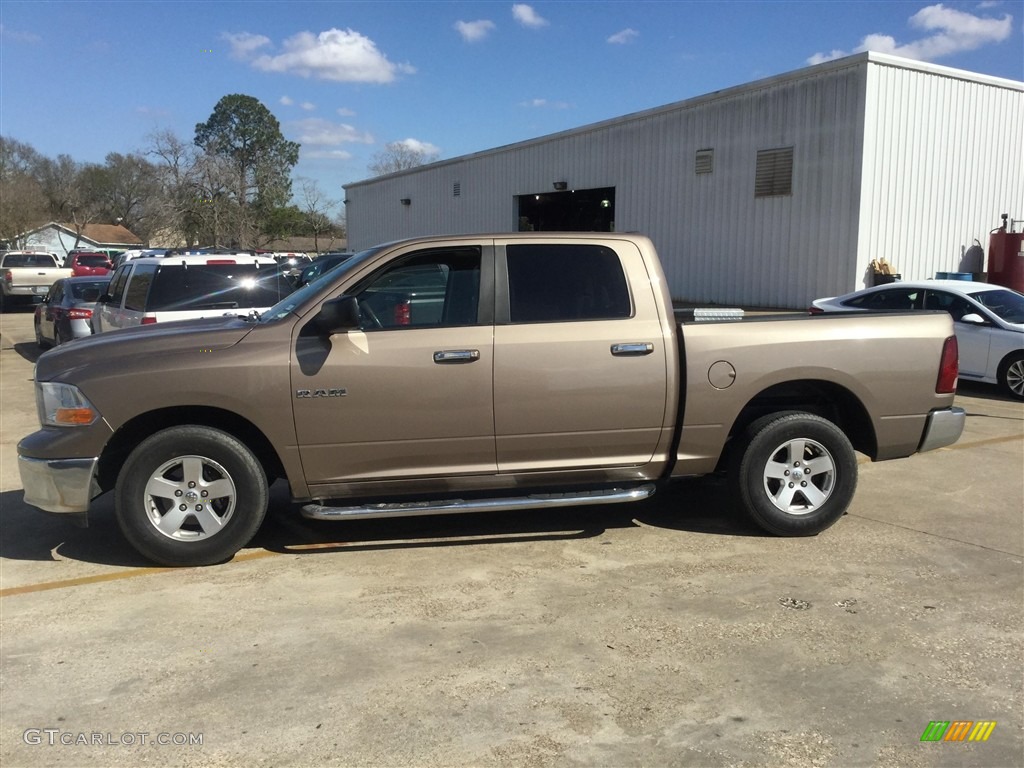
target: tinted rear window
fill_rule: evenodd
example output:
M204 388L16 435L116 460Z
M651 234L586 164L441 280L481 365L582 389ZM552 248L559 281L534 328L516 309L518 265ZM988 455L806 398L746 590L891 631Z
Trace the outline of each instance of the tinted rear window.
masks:
M70 289L73 299L95 301L106 289L107 285L107 281L94 281L92 282L69 283L65 285Z
M631 316L631 303L627 284L618 256L610 248L592 245L548 244L512 245L507 247L507 261L509 288L510 318L513 323L554 322L626 318Z
M108 257L104 254L97 253L93 254L82 254L77 257L77 264L91 267L108 266Z
M24 267L55 268L55 262L49 255L43 254L9 254L3 260L3 266L9 268Z
M171 311L217 309L256 308L273 306L293 290L288 281L279 273L275 274L272 265L241 264L218 264L196 265L167 264L160 265L149 296L147 311Z

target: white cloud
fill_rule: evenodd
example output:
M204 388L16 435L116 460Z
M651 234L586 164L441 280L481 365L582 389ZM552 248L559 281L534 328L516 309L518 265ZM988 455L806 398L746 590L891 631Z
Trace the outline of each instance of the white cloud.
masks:
M322 118L307 118L289 123L290 132L300 144L318 146L335 146L346 143L358 143L371 144L375 142L372 135L366 132L361 132L351 125L340 123L334 123Z
M395 142L413 151L422 153L426 155L436 155L440 154L440 149L436 146L428 142L423 142L414 138L409 138Z
M356 112L350 109L342 107L336 110L337 114L343 117L348 117L355 116Z
M42 41L42 37L37 34L30 32L18 31L9 29L0 23L0 38L14 42L35 44Z
M375 43L365 36L351 29L343 30L333 28L315 35L307 31L298 33L282 42L283 52L255 54L271 42L267 37L248 33L226 34L222 37L231 43L233 57L250 63L252 67L264 71L298 75L303 77L340 82L387 83L394 81L398 75L415 73L415 68L408 64L395 64L379 51Z
M531 5L517 3L512 5L512 15L517 22L526 27L537 28L546 26L550 23L545 19L537 14Z
M613 44L626 44L638 38L640 33L632 28L627 28L611 36L607 40L607 42Z
M316 105L312 102L306 101L300 105L301 109L308 111L313 111L316 109Z
M539 98L535 98L527 101L520 102L519 106L533 108L567 109L571 107L570 103L559 101L551 101L547 99Z
M281 97L280 104L286 106L290 106L295 103L293 99L286 95Z
M455 22L454 27L462 37L465 42L477 42L484 39L488 34L496 28L495 23L489 20L479 20L470 22L460 21Z
M852 52L875 51L925 61L930 61L1006 40L1012 32L1012 15L1006 14L1000 19L975 15L947 7L940 3L923 8L908 19L910 27L926 32L926 36L918 40L900 45L892 36L880 33L868 34ZM816 64L850 55L842 50L834 50L829 53L816 53L807 60L809 64Z
M350 160L353 158L353 154L345 150L317 150L307 151L303 149L301 152L303 159L317 159Z
M271 40L264 36L243 32L241 33L225 33L221 35L221 39L227 41L231 48L231 57L240 60L246 60L258 50L263 47L271 44Z

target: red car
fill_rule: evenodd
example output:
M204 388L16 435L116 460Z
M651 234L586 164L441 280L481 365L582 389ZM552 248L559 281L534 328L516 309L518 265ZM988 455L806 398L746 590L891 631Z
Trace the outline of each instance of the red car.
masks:
M112 271L113 264L105 253L80 251L70 253L64 267L72 269L72 276L96 276L105 275Z

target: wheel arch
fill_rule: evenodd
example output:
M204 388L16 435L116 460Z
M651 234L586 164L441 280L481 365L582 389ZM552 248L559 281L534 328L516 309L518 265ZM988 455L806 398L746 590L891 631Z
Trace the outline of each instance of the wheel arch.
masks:
M104 491L114 487L119 470L133 449L150 435L170 427L192 425L215 428L231 435L242 442L253 452L263 468L269 485L277 478L285 476L283 464L272 444L262 431L251 422L238 414L222 409L204 406L179 406L155 410L138 415L121 426L108 442L100 458L98 476L99 485Z
M729 442L746 430L748 426L758 419L769 414L785 412L806 412L822 417L833 423L846 434L855 450L872 457L877 454L877 438L873 424L866 408L855 394L842 385L822 380L797 380L772 385L755 395L742 409L732 425L728 435Z

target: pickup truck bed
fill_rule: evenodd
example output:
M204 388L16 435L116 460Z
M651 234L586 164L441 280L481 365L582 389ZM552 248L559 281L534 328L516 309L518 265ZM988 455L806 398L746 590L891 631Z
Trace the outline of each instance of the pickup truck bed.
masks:
M19 464L28 502L48 511L84 516L94 496L113 490L120 528L140 553L172 566L214 563L229 558L253 536L266 512L268 482L283 476L306 515L324 520L636 501L676 478L720 471L731 473L739 502L764 529L783 535L812 535L835 523L856 490L856 450L880 461L954 443L963 428L964 413L952 407L956 378L956 343L948 314L756 317L741 321L677 322L653 245L643 236L521 233L417 239L384 245L357 254L328 278L303 287L257 319L211 318L103 333L42 355L35 369L42 427L19 443Z
M49 291L54 281L60 278L72 276L72 270L58 267L56 257L48 253L36 252L20 252L12 251L0 255L0 308L15 302L28 303L38 303Z

